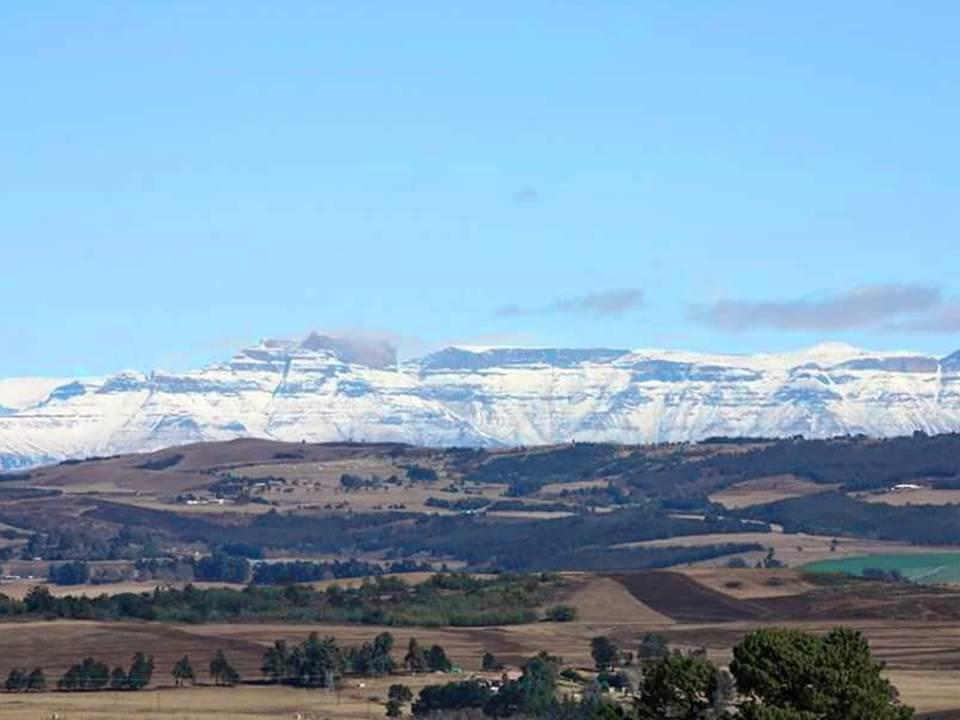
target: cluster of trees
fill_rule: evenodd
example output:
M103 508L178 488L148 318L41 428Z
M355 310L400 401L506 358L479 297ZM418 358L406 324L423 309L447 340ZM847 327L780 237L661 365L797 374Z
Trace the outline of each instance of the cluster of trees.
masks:
M64 563L53 563L49 566L48 573L48 580L53 583L59 585L80 585L89 582L90 578L90 570L88 564L84 561L77 560Z
M28 673L25 668L13 668L10 672L5 683L5 688L7 692L46 692L47 686L45 674L42 668L37 667Z
M266 562L255 564L253 571L252 583L259 585L285 585L312 582L321 580L363 577L373 577L384 574L398 574L412 572L429 572L433 570L431 564L409 560L392 562L388 564L374 563L351 559L345 561L323 562L306 561Z
M45 585L32 588L22 601L0 594L0 617L29 615L50 618L91 619L103 620L128 619L185 622L235 621L263 619L391 625L452 626L479 626L535 622L546 588L558 581L547 576L518 576L504 575L482 580L462 573L437 574L421 584L412 586L395 577L377 577L351 589L335 585L321 591L305 584L280 587L247 586L243 589L194 587L157 589L152 592L90 596L82 595L53 596Z
M209 676L217 686L232 686L241 683L241 676L227 660L222 650L218 649L209 664ZM174 665L171 671L171 675L177 687L181 687L188 683L192 684L196 682L196 673L188 655L183 655Z
M354 491L379 489L385 486L385 481L376 474L368 478L353 474L346 473L341 475L339 482L342 489L347 492ZM393 476L392 477L393 484L398 484L400 480Z
M545 619L550 622L574 622L577 618L577 611L575 607L561 604L548 608L545 614Z
M238 583L246 583L250 578L251 573L250 564L245 557L218 550L211 555L202 557L197 560L194 567L195 579L204 581Z
M644 638L638 653L641 659L638 687L634 687L627 673L612 673L624 656L609 638L595 638L591 648L600 677L590 685L597 689L603 684L631 691L631 696L614 700L602 693L585 687L579 702L558 698L558 677L585 684L586 680L573 671L558 672L560 660L543 653L526 662L520 680L506 682L498 691L481 681L465 681L425 687L412 707L414 717L434 717L443 712L473 710L491 717L535 717L542 720L849 720L910 720L914 711L898 702L896 690L882 677L882 665L873 659L865 639L858 632L838 628L821 637L793 629L766 629L749 633L735 649L729 672L718 669L702 652L688 653L670 651L662 637L654 635Z
M407 478L410 482L431 483L437 482L439 478L438 473L431 468L414 464L404 466L405 473Z
M58 681L57 688L66 691L89 691L112 690L135 691L142 690L150 683L154 669L153 658L137 652L133 657L128 671L118 665L111 671L108 665L89 657L78 663L71 666Z
M139 652L133 655L128 670L118 665L111 671L107 663L88 657L69 667L57 683L57 689L68 692L121 691L137 691L145 689L151 682L155 668L153 657ZM8 692L43 692L48 688L43 668L38 667L29 673L23 668L13 668L6 679L5 687ZM222 650L217 650L209 665L209 676L217 686L232 686L241 682L240 675L227 660ZM178 687L196 681L196 675L188 655L183 656L175 664L170 674Z
M520 679L507 681L496 690L487 682L476 680L462 681L424 687L411 708L415 717L424 717L438 712L477 709L492 717L504 717L523 716L541 718L546 717L559 706L556 698L560 664L560 659L542 652L525 663Z
M339 677L349 673L369 677L380 677L396 671L399 667L392 654L395 642L392 634L384 632L359 647L341 648L334 637L321 637L316 633L312 633L300 644L291 647L285 640L279 640L265 652L261 669L262 673L270 682L308 688L332 688ZM411 639L402 666L412 673L439 671L448 672L453 667L443 648L435 644L424 651L415 638Z
M932 505L894 506L881 503L871 503L856 499L840 492L829 492L800 498L793 498L742 510L743 515L782 525L787 532L801 532L826 535L845 535L904 541L919 544L955 544L960 542L960 505Z
M159 540L154 532L147 529L124 525L112 536L105 538L102 532L97 532L93 528L73 527L48 528L31 534L21 551L21 557L27 561L37 557L49 561L134 560L141 557L160 554Z

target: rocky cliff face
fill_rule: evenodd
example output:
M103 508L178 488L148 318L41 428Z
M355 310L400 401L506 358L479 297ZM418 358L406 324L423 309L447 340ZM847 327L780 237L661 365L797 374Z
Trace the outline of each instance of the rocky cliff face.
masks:
M831 343L795 353L747 356L711 355L666 351L591 349L451 348L399 365L389 345L349 342L314 334L302 342L267 341L241 351L229 361L186 373L123 373L97 379L11 379L0 381L0 466L8 469L67 458L147 450L189 442L251 436L297 441L399 441L427 445L531 445L576 440L634 442L698 440L709 436L827 436L854 432L884 437L922 430L933 433L960 429L960 352L943 359L907 353L877 353Z

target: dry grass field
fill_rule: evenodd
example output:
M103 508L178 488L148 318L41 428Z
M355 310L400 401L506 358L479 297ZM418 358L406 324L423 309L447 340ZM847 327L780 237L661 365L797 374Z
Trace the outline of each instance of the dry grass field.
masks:
M732 485L709 496L711 501L719 503L732 510L797 497L821 493L834 489L837 486L820 484L791 475L784 475L750 480Z
M302 690L292 688L243 686L229 689L202 686L179 689L167 688L136 693L121 693L111 692L88 694L51 693L31 696L0 694L0 718L12 720L45 720L53 716L67 720L128 720L133 717L185 720L205 720L222 719L253 720L286 718L292 720L362 720L384 717L383 703L391 680L370 680L360 687L355 684L346 686L338 693ZM432 679L428 677L404 679L415 691Z

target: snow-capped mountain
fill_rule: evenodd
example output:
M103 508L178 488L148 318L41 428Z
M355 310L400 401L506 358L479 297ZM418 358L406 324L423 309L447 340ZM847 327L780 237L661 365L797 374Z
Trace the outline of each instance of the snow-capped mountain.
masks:
M960 351L944 359L905 352L874 352L829 343L795 353L742 356L651 350L485 348L453 347L402 364L388 345L343 340L315 334L300 342L269 340L243 350L227 362L184 373L121 373L103 378L52 379L20 378L0 380L0 468L16 468L68 458L148 450L190 442L252 436L294 441L395 441L442 446L533 445L577 440L635 442L695 440L710 436L827 436L857 432L877 436L960 430Z

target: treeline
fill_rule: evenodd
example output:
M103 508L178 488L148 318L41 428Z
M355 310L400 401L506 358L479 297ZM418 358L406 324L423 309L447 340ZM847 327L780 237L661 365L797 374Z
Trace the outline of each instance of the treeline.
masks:
M69 595L57 598L44 586L33 587L22 601L0 594L0 618L31 617L106 620L132 619L151 621L196 623L222 621L270 620L296 622L333 622L406 626L479 626L529 623L537 620L537 608L545 599L547 590L561 581L545 576L501 576L490 579L478 579L466 574L437 575L421 584L412 586L395 577L379 577L352 588L333 585L324 590L317 590L307 584L278 587L247 586L243 589L217 588L201 589L189 584L183 588L158 589L148 593L123 593L93 597Z
M139 691L149 687L154 674L155 666L153 657L139 652L133 655L128 670L118 665L111 670L107 663L88 657L68 668L57 682L57 689L64 692ZM12 668L4 685L7 692L45 692L48 688L43 668L37 667L28 674L24 668ZM222 650L217 650L209 665L209 676L217 686L232 686L241 682L240 675L227 660ZM178 688L188 682L196 682L196 674L188 656L183 656L175 664L170 674Z
M117 666L111 671L108 665L89 657L69 667L57 683L57 689L64 691L89 691L110 690L133 691L142 690L150 683L154 670L154 659L138 652L132 657L129 669ZM28 674L24 668L12 668L5 683L5 689L9 692L43 692L47 690L46 676L42 668L38 667Z
M545 520L524 520L506 523L477 516L430 516L419 520L413 528L397 528L382 540L364 543L363 548L369 550L389 548L400 557L429 552L459 558L474 567L494 567L512 571L607 568L611 558L622 557L622 569L662 566L669 554L662 548L642 548L628 554L618 551L613 556L603 549L615 545L640 541L715 533L761 533L769 530L769 526L730 517L709 516L702 520L672 517L653 504L612 512Z
M960 542L960 505L893 506L882 503L870 503L852 498L842 493L834 492L789 499L765 505L751 507L740 511L742 515L782 525L787 532L800 532L812 534L866 537L887 540L897 540L926 545L953 544Z
M353 560L327 562L301 561L273 562L258 562L253 569L252 583L259 585L285 585L333 579L343 579L363 577L373 577L385 574L398 574L416 572L431 572L434 568L428 563L405 560L385 564Z

